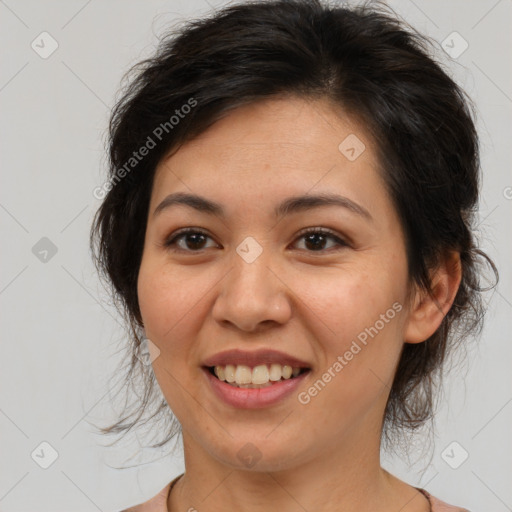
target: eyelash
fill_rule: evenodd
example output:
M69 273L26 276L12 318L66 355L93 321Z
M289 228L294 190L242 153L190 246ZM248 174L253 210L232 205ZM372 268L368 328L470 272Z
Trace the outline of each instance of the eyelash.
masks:
M188 234L200 234L205 236L211 238L208 233L199 228L184 228L175 233L164 242L164 247L170 250L178 252L200 254L206 249L193 250L177 248L173 247L179 239L183 238ZM350 245L329 229L325 228L307 228L298 234L296 240L310 234L319 234L326 235L337 243L339 247L338 247L337 251ZM329 251L329 249L323 249L316 251L306 251L310 253L323 253Z

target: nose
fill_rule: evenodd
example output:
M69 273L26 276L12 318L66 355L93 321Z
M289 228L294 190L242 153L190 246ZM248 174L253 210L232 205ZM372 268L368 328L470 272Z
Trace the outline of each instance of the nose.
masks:
M225 326L248 332L258 332L273 326L285 324L291 316L290 290L280 277L278 271L272 268L271 259L263 252L255 261L248 263L235 253L233 266L221 282L221 288L214 305L212 314L215 320Z

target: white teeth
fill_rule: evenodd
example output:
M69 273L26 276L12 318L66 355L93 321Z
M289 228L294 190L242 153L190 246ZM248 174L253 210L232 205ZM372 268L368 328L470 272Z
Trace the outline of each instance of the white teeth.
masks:
M224 369L225 379L228 383L236 382L235 381L235 373L236 367L233 365L226 365Z
M272 364L270 367L270 373L269 377L271 381L278 381L281 379L282 375L282 366L279 364Z
M293 370L291 366L285 365L284 365L282 369L282 374L284 379L288 379L292 376Z
M215 373L219 380L226 380L225 376L225 372L223 367L221 366L216 366L214 370Z
M238 365L214 366L214 373L220 380L227 382L237 387L248 388L258 388L270 386L274 382L280 381L282 379L286 380L292 377L296 377L301 373L301 368L278 364L273 364L269 365L258 365L251 369L248 365Z
M260 365L255 367L254 367L252 371L252 384L264 384L268 382L269 380L269 371L266 365Z
M252 372L250 368L250 367L243 365L237 365L235 373L235 379L236 383L240 385L243 384L251 384L252 382Z

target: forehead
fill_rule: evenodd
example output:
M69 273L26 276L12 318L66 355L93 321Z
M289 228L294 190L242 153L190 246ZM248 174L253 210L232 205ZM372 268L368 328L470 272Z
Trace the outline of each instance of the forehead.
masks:
M239 197L243 201L250 202L291 193L303 194L314 188L315 192L344 192L363 202L365 194L370 195L382 188L372 141L362 125L325 100L312 100L289 97L256 102L233 110L199 136L183 145L180 149L158 165L154 182L152 204L160 200L171 191L185 191L213 195L220 202Z

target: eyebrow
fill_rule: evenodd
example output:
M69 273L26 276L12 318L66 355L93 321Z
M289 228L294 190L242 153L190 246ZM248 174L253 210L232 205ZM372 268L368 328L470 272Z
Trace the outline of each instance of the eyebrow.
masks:
M296 213L309 210L315 208L327 206L339 206L345 208L369 221L373 221L372 217L367 209L346 197L335 194L326 194L295 196L288 198L275 207L274 215L279 218L292 213ZM225 212L222 206L218 203L196 194L178 192L169 195L163 199L153 212L153 217L174 205L184 205L203 213L220 217L225 219Z

